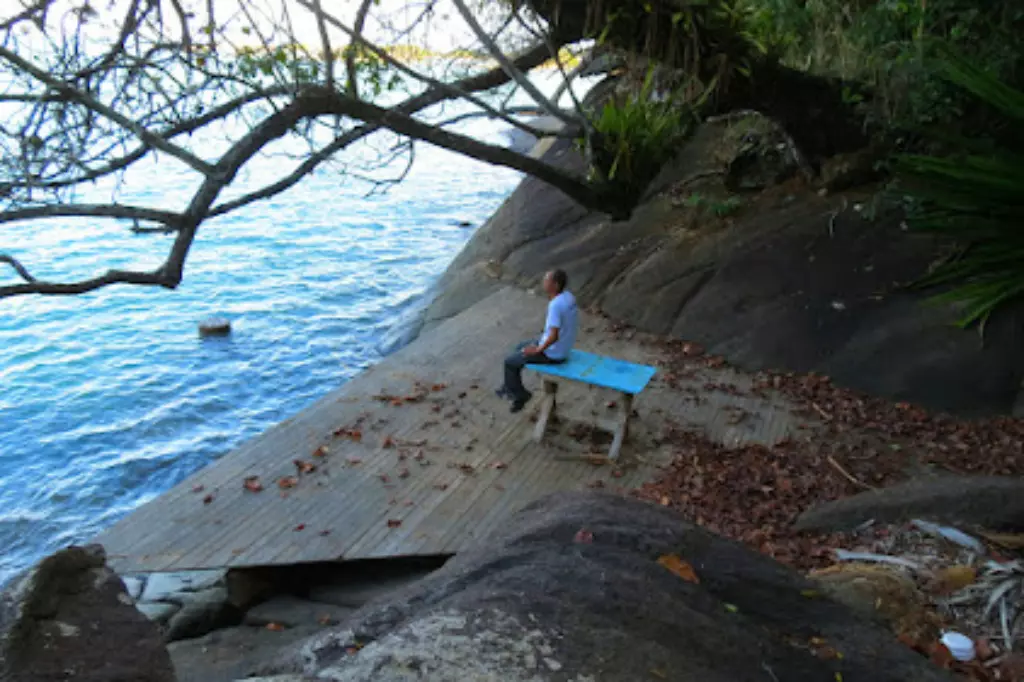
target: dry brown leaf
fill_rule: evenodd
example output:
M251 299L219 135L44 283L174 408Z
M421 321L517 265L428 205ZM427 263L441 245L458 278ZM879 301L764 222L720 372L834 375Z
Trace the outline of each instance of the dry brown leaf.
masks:
M347 437L356 442L362 441L362 433L359 429L345 428L340 428L334 432L334 435L338 437Z
M395 444L394 440L391 436L387 436L383 439L381 447L387 449L392 448Z
M393 519L389 519L387 522L387 526L390 528L396 528L400 526L401 526L402 522L401 520Z
M321 458L326 457L329 451L326 446L320 445L312 454L313 456Z
M303 531L306 528L305 524L298 524L294 529L294 531L299 532Z
M203 499L203 503L209 505L207 504L211 504L214 500L214 496L211 494L207 494Z
M280 478L277 482L279 488L284 489L288 489L293 488L298 485L298 478L291 476Z
M657 563L682 579L699 585L700 581L691 564L682 559L678 555L672 554L667 554L658 558Z
M285 628L282 624L274 622L266 624L265 629L270 631L279 632L285 630Z
M312 473L316 471L316 465L310 462L298 459L293 462L300 474L307 474Z
M258 476L247 476L243 482L243 488L252 492L262 492L263 487Z
M977 578L977 568L967 565L955 565L943 568L936 573L936 582L937 590L943 594L948 594L957 591L974 583Z

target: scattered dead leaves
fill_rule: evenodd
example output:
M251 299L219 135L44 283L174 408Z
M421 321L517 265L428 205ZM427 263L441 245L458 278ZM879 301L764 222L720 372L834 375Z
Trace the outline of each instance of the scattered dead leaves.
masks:
M701 583L691 564L674 554L669 554L658 557L657 563L685 581L697 584Z
M362 438L362 432L360 429L343 427L336 430L332 433L336 437L343 437L348 438L356 442L360 442Z
M298 478L294 476L281 477L283 478L278 479L277 484L280 489L284 490L293 488L297 486L299 482Z
M312 473L316 471L316 465L310 462L302 460L297 459L293 461L293 462L297 469L300 474L308 474Z
M258 476L247 476L243 481L243 486L245 490L256 493L263 491L263 486Z

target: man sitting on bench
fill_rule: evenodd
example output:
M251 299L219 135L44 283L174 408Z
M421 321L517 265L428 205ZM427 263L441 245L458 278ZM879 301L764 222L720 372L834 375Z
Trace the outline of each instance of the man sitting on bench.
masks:
M504 365L504 384L497 391L498 396L512 400L511 413L519 412L533 395L522 384L522 370L526 364L556 364L565 362L575 341L577 330L577 307L575 298L572 293L566 290L567 276L563 270L557 269L544 274L543 287L549 300L544 331L538 340L529 340L519 344L511 355L506 358Z

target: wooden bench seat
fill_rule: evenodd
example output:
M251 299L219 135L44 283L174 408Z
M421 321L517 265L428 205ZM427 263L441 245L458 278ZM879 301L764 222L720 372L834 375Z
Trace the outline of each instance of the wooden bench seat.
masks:
M616 405L616 416L611 420L599 420L597 426L613 433L614 437L609 453L609 459L617 459L626 436L634 398L644 389L656 372L654 367L603 356L573 349L567 362L552 365L536 364L527 365L528 369L538 372L543 380L543 399L533 438L540 443L543 439L551 416L555 411L559 381L573 381L602 388L615 392L620 395Z

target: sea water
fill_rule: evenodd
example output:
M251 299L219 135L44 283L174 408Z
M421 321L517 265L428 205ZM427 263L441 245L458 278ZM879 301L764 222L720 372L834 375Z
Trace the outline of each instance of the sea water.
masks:
M189 258L185 280L177 291L119 285L78 297L22 297L0 301L0 583L42 556L66 544L83 541L241 443L291 415L382 357L393 324L418 304L473 230L497 208L519 179L518 174L420 144L409 175L387 192L366 196L371 186L336 167L318 172L288 192L203 225ZM21 257L37 276L55 279L90 276L113 266L153 267L165 257L170 237L132 235L123 223L65 220L0 225L0 250ZM191 188L187 174L162 161L143 169L122 191L122 201L178 209ZM243 183L251 187L278 177L285 159L269 156L254 163ZM200 339L196 323L213 315L229 318L234 330L228 338ZM505 125L477 120L459 129L500 143Z

